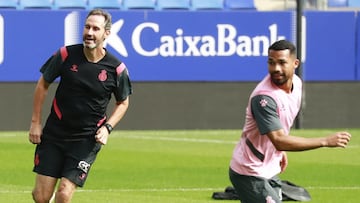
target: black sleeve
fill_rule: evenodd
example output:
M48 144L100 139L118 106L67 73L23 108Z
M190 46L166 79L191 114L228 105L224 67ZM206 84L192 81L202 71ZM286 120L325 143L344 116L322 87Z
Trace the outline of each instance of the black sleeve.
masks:
M132 94L132 87L127 69L125 68L122 72L122 73L117 76L117 85L115 90L114 93L116 101L121 101L125 100L128 96Z
M58 52L49 58L44 64L41 68L40 71L42 73L45 80L46 81L50 83L54 81L60 74L60 72L62 61L60 53L60 51L58 51Z
M258 96L254 96L251 100L251 107L253 116L257 124L259 130L262 135L266 134L272 131L282 129L282 127L277 111L277 105L273 98L269 96L265 95L256 95Z

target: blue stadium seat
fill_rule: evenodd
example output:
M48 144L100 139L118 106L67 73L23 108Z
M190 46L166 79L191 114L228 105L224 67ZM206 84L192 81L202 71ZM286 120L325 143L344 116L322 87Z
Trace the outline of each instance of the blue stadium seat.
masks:
M17 9L19 5L18 5L17 1L13 0L0 0L0 9Z
M225 8L230 9L252 9L252 10L256 9L256 7L254 1L255 0L224 0Z
M24 9L51 9L53 8L53 4L52 4L51 0L19 0L19 8Z
M181 9L188 10L191 8L190 4L190 0L157 0L157 6L159 10L170 9Z
M192 9L195 10L217 10L224 9L224 7L223 0L192 0Z
M347 7L348 5L348 0L328 0L328 7Z
M57 9L87 9L88 7L86 0L54 0L54 8Z
M88 0L88 8L91 9L97 8L108 9L121 9L121 1L119 0Z
M360 0L348 0L348 6L351 7L360 7Z
M156 8L156 4L155 0L123 0L123 8L126 9L154 9Z

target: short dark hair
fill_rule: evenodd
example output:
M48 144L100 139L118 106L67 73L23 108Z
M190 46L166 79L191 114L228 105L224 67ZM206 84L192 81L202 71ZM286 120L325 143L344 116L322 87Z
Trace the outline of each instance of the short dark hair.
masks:
M110 30L112 25L112 19L111 15L107 12L101 9L95 9L91 10L88 14L86 18L87 18L92 15L97 15L104 16L105 20L105 27L104 25L105 30Z
M286 49L290 50L290 54L292 55L296 55L296 46L291 42L287 40L279 40L274 43L269 47L268 51L273 50L279 51L282 50L286 50Z

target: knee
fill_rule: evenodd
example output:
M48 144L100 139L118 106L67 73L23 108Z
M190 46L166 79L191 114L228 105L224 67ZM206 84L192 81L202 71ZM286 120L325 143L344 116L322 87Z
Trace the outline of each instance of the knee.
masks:
M71 198L71 196L66 192L61 190L56 192L56 196L55 197L57 201L55 202L68 202Z
M45 194L40 191L34 189L32 192L32 196L34 201L37 203L49 203L51 199L52 195L53 194Z
M56 193L55 196L56 202L70 202L72 198L73 192L74 191L63 188L60 187Z

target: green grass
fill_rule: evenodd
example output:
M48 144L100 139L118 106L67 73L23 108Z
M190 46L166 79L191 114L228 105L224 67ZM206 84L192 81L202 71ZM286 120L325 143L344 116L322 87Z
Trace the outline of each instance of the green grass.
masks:
M237 202L239 201L220 201L211 199L212 192L221 191L230 184L227 173L230 158L235 143L239 138L241 130L181 130L177 131L114 131L107 145L103 147L91 171L85 187L78 190L74 195L73 202L79 203L98 202L107 202L138 203L142 202L159 203L176 203ZM353 136L350 145L345 149L332 149L326 148L304 152L289 152L289 165L285 173L280 175L282 179L291 181L308 189L312 197L312 202L324 203L341 202L351 203L360 202L359 191L360 193L360 129L349 129ZM0 202L15 203L32 202L30 193L34 183L35 175L32 171L34 146L28 142L27 132L0 132L0 155L1 159L0 176ZM306 137L326 135L336 130L293 130L291 134Z

